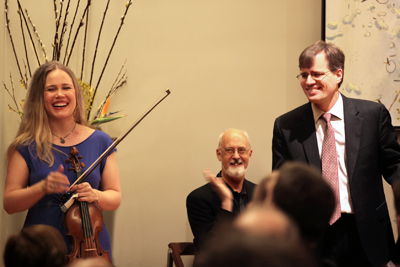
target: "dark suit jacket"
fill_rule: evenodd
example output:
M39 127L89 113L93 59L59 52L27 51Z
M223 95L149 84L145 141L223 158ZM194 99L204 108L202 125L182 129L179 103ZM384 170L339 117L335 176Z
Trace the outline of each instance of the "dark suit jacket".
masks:
M392 248L394 242L382 181L382 175L390 185L400 177L400 146L398 142L396 133L391 123L390 114L382 104L364 100L352 99L343 96L346 149L346 162L350 192L356 221L364 250L370 261L375 266L381 266L389 261L389 252ZM273 140L273 169L277 168L286 160L300 160L321 169L321 161L319 155L311 103L307 103L277 118L274 125Z
M211 231L215 230L215 225L224 220L231 220L235 215L239 213L239 207L233 207L232 213L222 209L221 206L221 201L217 194L212 189L211 185L208 183L196 189L189 194L186 201L187 212L189 221L194 237L194 242L197 248L200 248L205 238L209 236ZM255 187L255 184L245 179L243 184L243 188L246 188L247 200L250 201Z

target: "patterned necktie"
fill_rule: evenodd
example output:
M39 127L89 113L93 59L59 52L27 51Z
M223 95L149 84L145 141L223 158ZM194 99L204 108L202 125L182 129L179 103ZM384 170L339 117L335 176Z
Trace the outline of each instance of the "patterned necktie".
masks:
M335 195L336 200L336 204L334 212L330 220L330 226L334 223L339 219L341 215L340 196L339 187L338 164L336 149L334 131L330 121L331 119L331 113L325 113L321 116L326 122L326 129L324 139L322 145L321 162L322 160L322 174L324 178L327 182L332 188Z

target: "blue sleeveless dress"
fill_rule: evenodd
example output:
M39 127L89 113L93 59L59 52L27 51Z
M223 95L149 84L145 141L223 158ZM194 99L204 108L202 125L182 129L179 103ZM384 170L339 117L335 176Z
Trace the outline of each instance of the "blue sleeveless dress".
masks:
M63 153L54 150L54 164L50 168L47 163L41 162L37 157L35 141L30 146L21 146L18 150L25 160L29 170L29 181L28 186L32 185L46 178L49 172L56 172L61 163L64 167L64 173L68 178L71 185L77 179L76 174L72 171L67 169L71 167L71 163L67 165L65 161L69 156L69 147L58 146L53 144L53 147L63 152ZM45 196L29 209L25 220L24 227L31 225L42 224L53 226L60 231L64 238L68 249L68 255L71 251L71 247L70 236L65 235L65 229L63 224L64 212L60 209L61 198L62 194L51 194ZM74 145L79 152L79 156L83 157L80 161L85 163L85 167L82 169L82 173L97 159L101 156L106 149L113 143L111 139L106 133L96 130L85 140L78 144ZM99 189L102 173L107 159L106 157L85 180L95 189ZM103 231L100 232L99 239L101 246L105 251L109 251L109 255L112 260L110 236L107 228L103 221Z

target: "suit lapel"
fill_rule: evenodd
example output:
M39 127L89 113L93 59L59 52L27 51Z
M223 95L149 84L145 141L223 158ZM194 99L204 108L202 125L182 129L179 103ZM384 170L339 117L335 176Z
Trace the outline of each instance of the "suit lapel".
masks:
M343 99L344 110L345 130L346 145L347 171L349 181L349 185L353 175L357 157L359 149L361 134L363 119L358 116L358 110L351 100L346 97L342 95Z
M307 107L304 111L299 121L299 125L296 128L298 132L296 136L300 136L299 141L302 142L303 147L305 156L308 163L321 170L322 167L318 149L318 146L316 136L315 124L312 110L311 103L308 103Z

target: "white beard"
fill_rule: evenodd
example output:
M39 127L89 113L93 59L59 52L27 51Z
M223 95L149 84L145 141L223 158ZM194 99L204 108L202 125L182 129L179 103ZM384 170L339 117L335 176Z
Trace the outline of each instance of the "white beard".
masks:
M244 177L246 170L242 164L240 167L235 167L229 166L228 169L225 169L223 165L222 167L225 173L229 176L233 178L240 178Z

